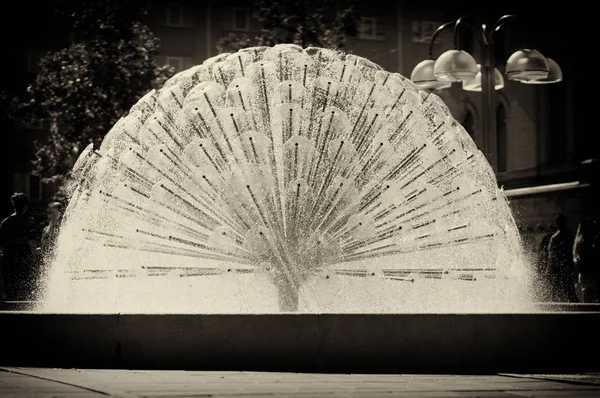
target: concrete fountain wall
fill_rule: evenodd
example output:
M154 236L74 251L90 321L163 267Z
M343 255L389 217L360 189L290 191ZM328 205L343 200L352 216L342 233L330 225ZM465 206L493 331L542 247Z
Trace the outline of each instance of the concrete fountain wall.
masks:
M241 315L54 314L16 311L0 313L0 339L4 343L0 355L0 366L99 368L245 370L331 372L484 373L513 372L528 373L581 372L600 371L600 312L554 312L531 314L303 314Z

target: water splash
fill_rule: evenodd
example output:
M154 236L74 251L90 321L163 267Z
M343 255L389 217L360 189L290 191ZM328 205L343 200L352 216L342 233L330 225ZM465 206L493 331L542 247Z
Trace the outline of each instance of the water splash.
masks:
M319 48L281 45L243 49L236 53L219 55L168 80L161 90L148 93L107 134L100 148L87 147L73 168L72 194L44 291L43 310L77 312L204 312L219 313L299 311L312 312L501 312L531 310L528 270L511 212L486 159L438 96L418 90L409 80L360 57Z

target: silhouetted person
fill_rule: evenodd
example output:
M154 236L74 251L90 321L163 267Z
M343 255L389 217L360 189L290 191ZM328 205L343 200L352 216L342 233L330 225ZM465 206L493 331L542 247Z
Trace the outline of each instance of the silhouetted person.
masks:
M584 219L579 224L575 239L573 250L573 259L576 271L578 272L578 279L581 290L581 301L585 303L595 302L599 302L600 296L600 264L598 243L598 231L596 223L590 219Z
M551 238L556 231L547 233L541 240L538 251L538 272L542 273L546 271L547 266L548 254L549 243Z
M548 283L545 272L546 273L548 258L548 250L550 239L555 232L555 230L544 235L541 240L538 248L537 255L536 269L535 270L536 285L539 289L536 293L544 300L549 300L549 294Z
M29 203L29 199L25 193L15 193L11 198L15 213L4 219L0 225L0 248L2 251L2 269L6 292L7 300L29 300L33 298L35 275L35 265L33 258L32 246L30 241L34 239L34 222L33 218L26 214Z
M575 293L576 273L573 264L573 260L572 252L574 243L572 234L568 227L567 217L561 214L556 219L556 226L558 230L551 236L548 248L548 259L545 274L549 284L550 292L550 300L557 302L572 302L577 301Z
M41 238L41 242L40 247L42 256L49 256L52 252L58 235L62 211L61 210L61 204L57 202L52 202L54 203L49 204L47 211L47 215L49 223L43 230Z
M5 283L4 282L2 268L2 254L0 254L0 302L5 301L6 297Z

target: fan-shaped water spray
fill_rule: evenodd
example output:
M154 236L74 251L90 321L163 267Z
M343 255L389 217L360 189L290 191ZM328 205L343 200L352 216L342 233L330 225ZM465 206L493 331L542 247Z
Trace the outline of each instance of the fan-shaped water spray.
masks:
M162 89L148 93L108 133L99 149L86 148L73 168L72 195L61 230L44 297L44 308L51 310L84 311L264 312L283 311L359 312L458 311L521 309L529 301L526 268L521 255L519 237L508 205L485 158L438 96L418 90L410 81L363 58L319 48L281 45L243 49L236 53L220 55L171 78Z

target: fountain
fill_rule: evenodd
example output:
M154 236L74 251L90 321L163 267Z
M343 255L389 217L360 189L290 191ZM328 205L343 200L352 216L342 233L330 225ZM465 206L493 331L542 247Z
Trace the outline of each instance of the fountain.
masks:
M438 96L418 90L410 81L363 58L318 48L278 45L220 55L171 78L160 91L148 93L109 131L99 149L87 147L73 168L73 192L48 280L43 309L50 311L112 312L116 311L229 313L298 312L382 312L509 311L529 309L528 276L511 212L486 159Z
M0 364L25 366L228 369L330 371L489 372L598 370L595 326L600 313L540 313L534 304L528 268L510 209L483 154L437 95L418 90L410 81L361 57L320 48L305 48L287 44L270 47L255 47L220 55L173 77L158 91L149 92L107 134L99 148L86 147L73 168L70 199L39 307L35 311L0 313L2 340L11 342ZM589 348L582 353L556 341L576 341Z

